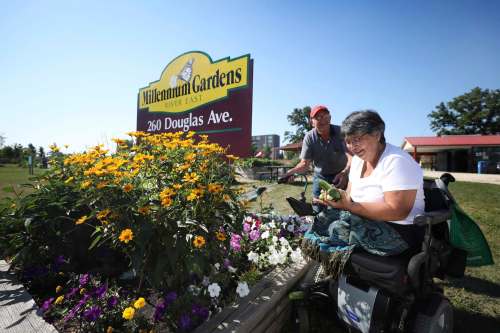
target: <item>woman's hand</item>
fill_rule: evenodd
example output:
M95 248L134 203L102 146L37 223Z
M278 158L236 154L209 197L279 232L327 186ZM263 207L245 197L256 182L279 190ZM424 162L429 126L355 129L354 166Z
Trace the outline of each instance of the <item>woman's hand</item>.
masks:
M344 191L345 190L338 189L338 190L340 194L341 198L339 201L327 200L322 200L317 198L313 198L313 203L320 204L343 210L347 210L349 211L352 204L352 201L350 196L348 192Z

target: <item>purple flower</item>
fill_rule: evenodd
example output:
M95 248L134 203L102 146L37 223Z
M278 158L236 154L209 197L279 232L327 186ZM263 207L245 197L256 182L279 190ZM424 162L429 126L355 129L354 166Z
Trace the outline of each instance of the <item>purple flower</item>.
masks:
M191 320L189 316L190 315L184 314L183 313L179 319L179 327L183 330L188 330L191 325Z
M231 266L231 262L230 260L226 258L227 259L224 259L223 263L225 268L227 268Z
M161 299L157 305L156 304L155 309L154 315L153 317L155 322L159 322L165 313L167 308L167 304L165 300Z
M74 287L76 288L71 288L71 290L66 294L65 298L69 299L76 295L79 290L79 288L78 288Z
M80 277L79 281L80 285L80 288L82 288L88 283L90 279L90 275L87 273L85 274L84 274Z
M99 299L102 298L107 291L107 284L103 284L94 291L94 295Z
M260 232L257 230L252 230L249 235L249 237L251 241L255 241L259 239L260 235Z
M108 299L107 304L108 308L112 309L113 308L118 304L118 298L116 296L112 296Z
M52 297L48 299L43 302L41 309L42 312L46 312L50 307L54 299L54 297Z
M250 224L245 222L243 225L243 230L245 233L249 233L251 229L251 225Z
M237 252L241 250L241 245L240 243L242 238L240 235L232 233L231 236L230 245L231 249Z
M101 313L101 309L97 306L93 306L85 311L84 310L83 316L85 319L85 320L93 322L97 320L99 317Z
M173 291L166 294L165 301L167 306L171 304L177 299L177 295L176 292Z
M208 308L205 307L198 304L193 304L192 309L192 314L198 317L203 320L205 320L207 319L209 315L209 311Z

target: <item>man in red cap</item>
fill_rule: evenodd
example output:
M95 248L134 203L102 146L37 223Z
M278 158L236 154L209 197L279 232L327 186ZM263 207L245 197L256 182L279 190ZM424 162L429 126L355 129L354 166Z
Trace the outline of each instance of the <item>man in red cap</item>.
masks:
M327 106L319 105L313 108L310 113L310 117L313 129L307 132L303 140L302 149L300 156L301 160L296 166L288 171L279 181L286 181L292 177L294 173L303 173L308 170L312 161L314 167L313 188L313 197L318 198L320 193L319 180L323 179L339 188L346 188L349 171L351 157L341 136L340 127L335 125L330 124L331 116ZM318 206L314 208L318 211Z

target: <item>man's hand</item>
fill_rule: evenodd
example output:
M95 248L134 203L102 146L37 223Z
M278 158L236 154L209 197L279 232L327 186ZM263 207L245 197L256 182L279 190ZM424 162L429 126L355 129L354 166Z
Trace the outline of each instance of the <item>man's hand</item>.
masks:
M339 189L338 190L342 198L338 201L328 200L322 200L317 198L313 198L313 203L327 206L331 206L331 207L343 210L350 210L351 204L352 206L352 201L350 196L346 191Z
M348 174L344 171L340 172L334 177L332 183L336 188L342 189L345 189L347 185L348 181Z
M293 180L293 175L285 176L287 175L280 177L277 182L279 184L287 183L291 181L292 178Z

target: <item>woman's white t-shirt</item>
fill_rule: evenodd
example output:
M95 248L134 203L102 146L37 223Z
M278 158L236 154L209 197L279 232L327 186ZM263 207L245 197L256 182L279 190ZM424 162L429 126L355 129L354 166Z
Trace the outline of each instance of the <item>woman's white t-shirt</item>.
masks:
M384 192L404 190L417 190L415 202L412 209L409 214L404 220L396 221L387 221L402 224L412 224L415 216L423 213L425 208L423 186L423 173L420 167L409 154L397 147L387 143L385 149L372 173L367 177L361 178L361 174L364 161L355 155L352 159L349 176L349 180L351 183L351 190L350 195L353 201L358 202L384 202Z

